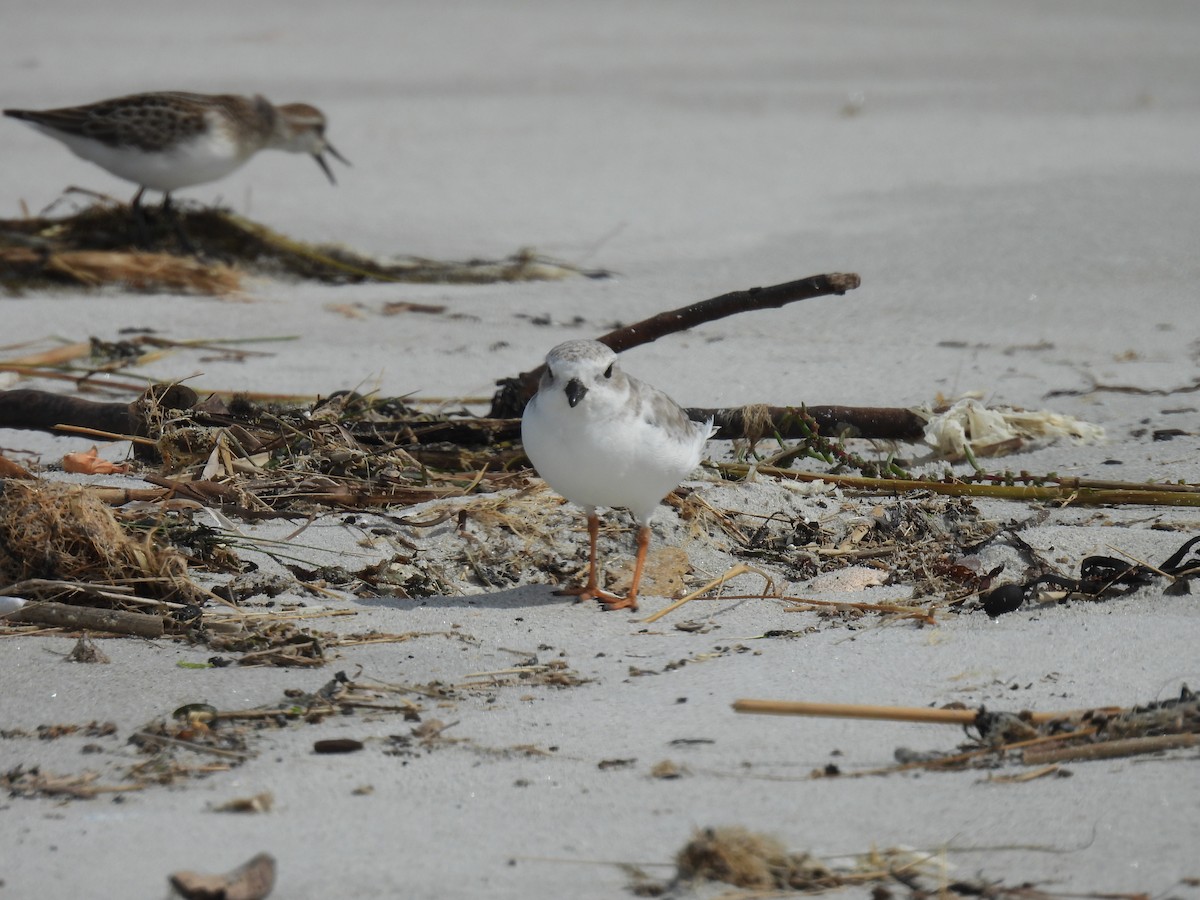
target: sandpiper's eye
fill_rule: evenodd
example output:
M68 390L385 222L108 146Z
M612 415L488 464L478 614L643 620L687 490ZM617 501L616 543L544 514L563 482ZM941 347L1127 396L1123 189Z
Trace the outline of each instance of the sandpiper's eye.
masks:
M610 366L605 370L604 375L605 378L611 378L613 374L613 366L611 363Z

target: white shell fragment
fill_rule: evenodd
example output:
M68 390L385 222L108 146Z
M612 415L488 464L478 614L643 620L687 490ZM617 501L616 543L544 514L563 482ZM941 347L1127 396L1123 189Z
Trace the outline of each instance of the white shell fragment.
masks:
M915 410L928 419L925 431L925 441L941 455L952 458L965 456L968 447L974 455L993 455L1007 445L1013 450L1031 440L1051 441L1069 439L1079 443L1091 443L1103 440L1106 433L1102 427L1065 415L1045 410L1030 411L1007 407L987 407L975 398L958 400L946 411L936 414L927 409Z

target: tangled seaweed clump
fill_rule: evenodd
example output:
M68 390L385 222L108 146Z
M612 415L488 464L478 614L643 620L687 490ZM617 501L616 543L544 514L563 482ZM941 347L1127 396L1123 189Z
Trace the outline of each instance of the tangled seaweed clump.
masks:
M187 578L187 560L175 549L155 543L150 535L139 541L130 536L105 504L83 488L61 483L7 479L0 483L0 578L12 583L35 579L50 579L82 583L114 585L135 582L158 599L197 603L203 592Z

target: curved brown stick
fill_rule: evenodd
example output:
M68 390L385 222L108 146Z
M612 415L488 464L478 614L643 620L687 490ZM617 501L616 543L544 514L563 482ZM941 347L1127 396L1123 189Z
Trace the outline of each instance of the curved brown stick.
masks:
M631 348L695 326L747 311L781 307L792 302L828 295L841 295L858 287L862 281L856 273L829 273L780 284L733 292L656 315L596 338L618 353ZM535 391L544 366L540 366L531 371L498 381L499 389L494 396L489 418L514 418L520 416L526 403Z
M656 315L629 326L622 327L596 339L619 353L636 346L656 340L660 337L743 312L780 307L796 301L827 295L841 295L858 287L862 281L856 273L832 273L819 275L781 284L733 292Z

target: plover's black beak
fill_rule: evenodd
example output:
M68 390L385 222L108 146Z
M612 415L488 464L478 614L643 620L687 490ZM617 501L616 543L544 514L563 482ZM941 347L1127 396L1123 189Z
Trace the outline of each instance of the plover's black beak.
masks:
M336 185L336 180L322 153L313 153L313 157L326 175L331 183ZM344 165L351 166L350 162L346 159L330 144L327 141L324 146L323 151L328 153Z
M564 390L568 400L569 405L573 408L580 402L587 392L587 388L582 382L575 378L571 378L568 382Z

